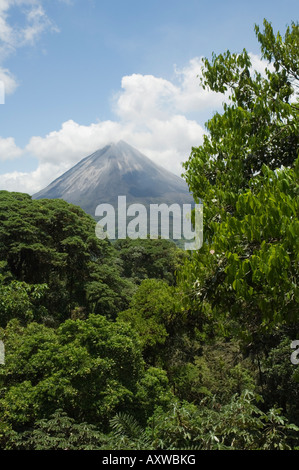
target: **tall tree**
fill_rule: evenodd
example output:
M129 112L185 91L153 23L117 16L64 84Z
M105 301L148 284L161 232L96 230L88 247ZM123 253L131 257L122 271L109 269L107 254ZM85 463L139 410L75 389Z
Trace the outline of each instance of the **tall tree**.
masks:
M109 315L127 307L126 296L132 287L129 282L121 279L122 271L116 252L109 241L98 239L95 234L95 221L81 209L62 200L32 200L30 195L0 191L0 261L4 262L2 270L6 277L2 282L8 285L11 278L15 281L25 283L32 286L42 284L48 286L43 301L43 306L48 310L49 316L59 322L71 316L71 312L77 308L86 309L86 313L92 312L105 314ZM0 317L2 314L0 289ZM9 293L7 288L5 295ZM7 317L4 311L3 316Z
M298 320L298 237L299 231L298 212L299 132L298 105L299 25L294 23L286 31L283 39L279 32L276 36L271 25L265 19L263 32L256 26L256 34L261 46L262 57L268 64L263 74L252 69L250 55L245 49L241 54L227 52L204 60L202 85L214 91L229 94L229 101L223 105L223 114L217 113L206 123L208 132L201 147L193 148L189 159L185 164L185 177L194 196L204 202L204 227L205 245L186 263L183 276L189 299L193 299L192 308L197 309L200 320L214 327L233 328L248 342L257 339L261 333L269 332L273 339L277 327L287 324L295 325Z
M12 320L4 330L0 330L0 338L5 340L6 359L5 365L0 367L0 421L18 431L26 430L37 420L49 417L59 408L71 418L79 422L85 421L96 424L104 430L115 413L128 411L136 416L143 417L146 408L150 404L163 403L170 394L166 375L159 369L146 369L142 355L140 342L136 334L129 325L121 322L113 322L100 315L91 315L85 320L68 320L55 329L35 323L22 327L17 320Z

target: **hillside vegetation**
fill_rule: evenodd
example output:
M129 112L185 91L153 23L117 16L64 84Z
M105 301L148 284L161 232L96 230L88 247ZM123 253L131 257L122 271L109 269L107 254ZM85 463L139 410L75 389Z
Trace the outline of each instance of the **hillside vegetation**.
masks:
M299 82L299 25L293 23L281 37L266 20L263 31L255 27L263 59L269 64L264 75L252 70L250 56L246 50L239 54L226 53L204 60L202 86L229 95L221 114L216 112L207 124L207 134L202 145L193 149L184 166L184 176L194 197L204 203L204 246L197 252L186 252L167 240L120 240L113 244L95 237L95 221L80 208L60 200L34 200L25 194L0 191L0 338L5 346L5 364L0 366L0 448L7 450L155 449L244 450L299 449L299 366L291 358L291 343L299 338L298 280L299 234L298 208L299 140L297 91Z

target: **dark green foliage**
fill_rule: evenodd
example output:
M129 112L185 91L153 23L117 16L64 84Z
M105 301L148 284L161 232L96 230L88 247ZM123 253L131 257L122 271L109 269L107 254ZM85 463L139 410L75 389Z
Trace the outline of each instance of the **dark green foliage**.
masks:
M299 339L298 318L299 231L298 216L299 137L298 126L298 24L292 24L282 39L265 20L263 33L255 27L263 58L272 63L263 75L252 71L250 54L245 50L239 54L227 52L203 61L202 86L230 95L221 113L216 113L207 124L207 133L201 146L193 149L185 168L185 177L194 196L204 202L204 246L197 252L187 253L168 240L120 240L113 244L95 237L95 221L80 209L61 200L32 200L29 195L0 191L0 340L5 343L5 364L0 366L0 447L6 449L47 450L184 449L283 450L299 448L298 365L291 362L291 342Z
M152 431L152 436L155 448L168 449L228 450L284 450L291 449L299 429L295 426L288 423L279 410L274 408L264 413L257 407L256 398L251 392L245 391L240 396L235 394L227 405L221 406L213 398L209 401L202 402L198 408L189 403L174 402L166 413L159 408L149 421Z
M203 84L218 92L230 91L231 103L225 104L223 114L216 114L207 124L209 132L202 146L193 149L189 161L185 164L186 178L193 193L197 197L204 200L205 245L185 267L186 287L193 302L192 307L198 309L200 318L214 329L215 324L235 333L246 341L259 341L260 335L271 334L273 328L286 324L295 324L298 320L298 246L298 190L299 161L298 156L298 106L295 93L298 85L297 60L299 25L292 25L292 34L287 32L284 44L279 34L275 39L268 54L266 49L275 37L271 25L265 21L265 33L257 32L264 56L274 61L274 71L267 70L265 77L252 72L249 54L245 51L241 54L226 53L204 61Z
M61 200L32 200L28 195L0 191L0 260L5 261L5 272L11 275L16 281L25 283L29 285L42 284L48 287L42 300L41 304L47 312L45 316L48 322L60 322L71 316L71 311L77 307L84 307L87 314L93 312L108 315L112 315L127 306L127 299L134 287L130 281L123 278L122 271L116 252L108 241L99 241L95 234L95 221L78 207L69 204ZM40 320L40 316L34 315L33 320ZM1 281L5 284L5 278Z
M101 450L101 444L105 438L93 425L86 423L76 423L74 419L68 417L66 413L61 410L57 410L51 415L49 419L43 419L36 422L33 429L18 434L12 432L8 449L11 450L37 450L39 451L48 450Z
M135 282L139 283L144 279L152 278L165 280L171 285L176 284L176 272L187 257L186 252L180 249L171 241L163 239L152 239L142 239L132 240L128 239L115 241L114 247L119 251L119 256L123 264L124 274L127 278L132 278Z
M235 394L241 395L246 390L255 390L256 378L256 370L249 359L244 359L242 353L238 344L233 342L215 342L211 344L204 345L191 362L185 362L173 366L171 370L172 381L175 385L176 395L182 399L188 400L190 402L200 404L205 397L215 397L219 403L224 404L228 403Z
M293 338L283 337L278 345L272 348L267 357L261 362L262 376L262 385L263 395L267 408L276 405L281 408L283 412L292 422L299 423L299 409L298 405L299 401L298 371L298 367L291 362L291 354L294 350L290 348Z
M105 428L110 418L118 411L128 410L142 419L146 410L144 406L150 409L157 403L167 403L169 395L168 381L165 372L153 369L145 370L139 342L134 331L124 323L113 323L101 316L92 315L87 320L67 320L56 330L32 322L25 328L20 326L16 320L11 321L2 335L5 341L7 351L5 365L0 370L0 383L2 387L2 394L0 400L0 412L5 421L16 430L22 430L36 421L49 416L59 407L72 418L98 424Z

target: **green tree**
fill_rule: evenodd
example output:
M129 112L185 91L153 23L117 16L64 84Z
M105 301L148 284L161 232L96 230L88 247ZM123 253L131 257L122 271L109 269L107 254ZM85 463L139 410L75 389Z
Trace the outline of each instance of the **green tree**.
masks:
M134 285L128 280L122 279L122 267L117 256L117 252L107 240L100 241L95 234L96 222L81 209L62 200L32 200L30 196L23 194L0 191L0 260L5 262L4 274L11 274L14 281L22 282L33 286L43 284L48 286L42 304L48 312L48 317L57 322L63 321L71 316L71 312L78 307L85 308L87 314L93 312L111 315L128 306L127 295L129 298Z
M144 279L133 297L128 310L119 313L118 318L122 321L128 322L139 335L143 350L144 357L151 363L155 363L168 336L171 327L180 313L175 287L168 285L166 281L158 279Z
M123 273L125 277L133 279L135 283L140 284L142 280L150 278L161 279L166 281L171 285L175 285L176 281L176 272L183 262L187 255L185 251L177 247L174 242L163 239L151 239L150 238L133 240L128 239L122 240L117 240L114 246L123 265Z
M209 326L211 332L235 332L254 348L265 350L265 343L261 335L268 334L271 339L272 332L287 323L295 325L298 320L298 236L299 232L298 211L299 134L298 129L298 102L296 98L298 78L299 25L294 23L287 30L283 40L279 33L275 36L271 25L265 20L263 33L256 27L257 36L261 45L262 57L271 62L266 69L265 76L252 70L250 56L245 49L241 54L224 53L204 60L202 85L219 93L229 92L230 101L224 105L222 114L216 113L207 124L208 133L200 147L194 148L185 166L185 177L194 196L204 202L204 222L205 244L186 264L182 278L188 303L198 314L199 321ZM268 349L272 347L274 338L269 340Z
M47 310L40 305L40 301L44 296L48 288L47 285L32 285L14 280L8 283L5 283L5 277L0 275L0 327L5 327L6 325L11 319L16 318L24 323L35 320L38 321L43 320L47 314Z
M135 332L127 324L110 322L104 316L94 315L85 320L68 320L55 330L33 322L23 328L16 320L12 320L1 334L1 339L5 342L6 358L5 365L0 367L0 385L2 390L0 400L0 412L1 420L16 431L24 431L40 419L48 419L57 409L61 409L71 418L79 422L85 421L100 426L103 430L108 427L109 420L117 412L129 411L133 415L144 417L143 402L153 400L163 404L163 392L168 393L167 377L160 377L158 372L145 370L140 344ZM150 376L155 377L156 388L146 386ZM140 399L135 398L139 392ZM151 399L147 394L151 393Z
M294 351L290 348L293 338L283 336L279 344L272 348L268 355L261 361L262 383L262 388L265 405L269 408L275 405L279 406L287 417L298 426L299 424L299 406L298 367L291 362L291 353ZM299 331L295 337L298 338Z
M214 397L221 406L230 402L232 396L236 395L240 395L246 390L256 391L256 368L251 362L249 358L244 359L239 344L232 341L214 341L209 344L202 345L198 355L191 357L189 361L184 361L172 364L171 370L171 383L174 384L176 396L183 400L200 405L204 397Z
M57 410L47 419L38 420L34 425L33 429L28 430L21 433L11 432L9 441L6 446L7 450L68 450L100 450L103 442L107 441L107 438L99 432L95 426L87 423L78 423L61 410Z
M241 395L234 395L228 404L221 406L212 397L209 401L205 400L197 407L191 403L174 401L166 412L158 408L149 421L149 428L155 448L166 449L227 450L291 450L297 444L299 428L292 424L281 414L281 410L274 408L265 413L258 407L259 398L252 393L245 390Z

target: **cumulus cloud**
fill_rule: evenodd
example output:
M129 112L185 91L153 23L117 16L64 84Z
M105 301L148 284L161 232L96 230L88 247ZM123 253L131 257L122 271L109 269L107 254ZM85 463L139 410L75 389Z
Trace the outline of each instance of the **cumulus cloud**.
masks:
M23 151L38 159L38 169L30 173L17 173L0 175L0 187L9 190L16 189L33 194L48 184L54 179L73 166L84 157L112 142L124 140L141 151L158 164L167 168L179 175L183 172L181 163L187 159L192 146L200 144L204 131L200 124L194 120L188 119L180 110L176 103L178 95L182 93L181 87L161 78L133 74L122 79L122 88L115 102L115 109L118 119L114 121L102 121L85 126L70 120L63 123L60 129L52 132L45 136L33 136Z
M5 139L0 137L0 161L11 160L16 158L22 155L23 151L16 145L14 139L11 137Z
M27 154L37 157L39 167L31 173L13 173L0 176L0 188L27 192L32 194L43 188L86 156L112 142L124 140L141 151L155 162L179 175L182 173L182 163L188 159L192 146L200 146L205 131L197 121L188 117L188 113L205 110L211 112L220 108L226 96L203 90L199 85L199 77L201 70L201 58L194 58L182 70L175 69L173 81L151 75L133 74L122 78L120 91L114 98L114 111L117 117L115 121L102 121L86 125L81 125L71 120L63 123L60 129L51 132L45 136L33 136L23 151ZM14 146L14 140L6 141L8 150L7 155L18 156L19 149ZM260 70L264 69L266 64L254 55L254 66Z
M32 137L26 148L26 153L36 156L39 162L38 169L30 174L12 174L0 175L0 186L6 189L14 187L21 187L31 194L43 188L53 180L69 169L84 157L112 142L124 140L141 151L158 164L167 168L180 175L182 171L181 163L188 157L192 145L198 145L201 141L203 130L201 126L194 121L189 120L184 116L176 115L166 120L151 118L147 127L140 131L139 122L120 122L106 121L94 123L89 126L80 125L72 120L63 123L61 129L50 133L44 137Z
M44 188L48 183L48 175L56 175L56 170L55 165L45 163L41 163L37 169L31 172L20 172L16 171L0 175L0 189L9 191L24 192L22 193L32 194L40 189Z
M143 124L148 122L148 119L157 118L163 119L167 117L172 110L174 98L179 90L170 81L150 75L133 74L133 75L123 77L121 85L122 91L118 97L115 111L121 118L130 121L138 121Z
M218 93L206 90L199 86L200 78L202 75L202 58L197 57L192 59L187 66L181 69L175 69L176 75L180 84L179 91L175 97L175 107L184 113L192 112L200 110L202 111L206 109L218 109L222 104L225 98L224 96Z
M115 108L116 112L121 118L129 120L138 120L143 123L152 117L162 119L174 113L186 113L213 108L218 109L223 102L224 98L221 94L202 89L199 84L199 78L202 74L202 58L197 57L189 61L186 67L179 69L175 67L175 74L173 83L167 80L149 75L134 74L130 76L123 77L122 82L122 91L116 97L116 104Z

